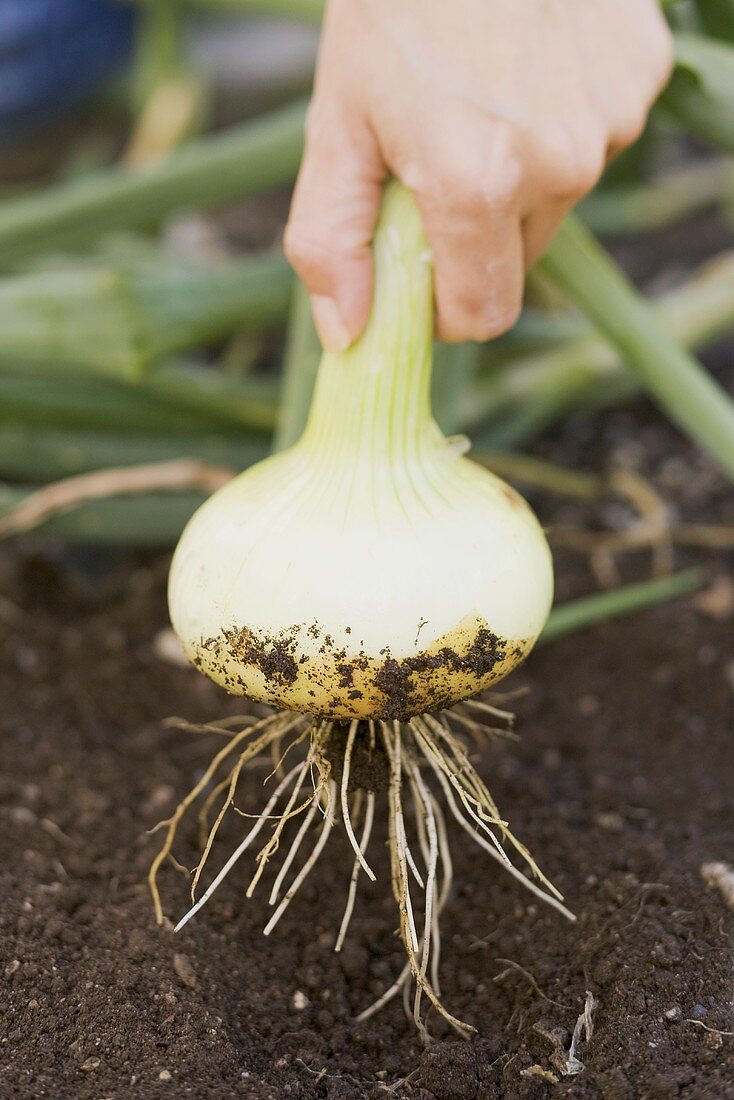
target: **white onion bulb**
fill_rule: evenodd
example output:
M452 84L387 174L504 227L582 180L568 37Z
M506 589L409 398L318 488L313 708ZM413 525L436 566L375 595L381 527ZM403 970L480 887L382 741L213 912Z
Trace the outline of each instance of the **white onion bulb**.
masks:
M400 718L442 708L483 690L515 667L529 652L549 613L553 585L550 553L541 528L525 501L501 480L463 456L455 442L445 438L430 415L430 393L433 317L431 256L413 198L399 183L388 185L374 242L375 290L371 318L363 337L344 353L323 355L307 428L297 445L252 467L214 494L196 513L184 531L172 562L169 593L171 620L188 656L202 671L229 690L288 709L337 718Z

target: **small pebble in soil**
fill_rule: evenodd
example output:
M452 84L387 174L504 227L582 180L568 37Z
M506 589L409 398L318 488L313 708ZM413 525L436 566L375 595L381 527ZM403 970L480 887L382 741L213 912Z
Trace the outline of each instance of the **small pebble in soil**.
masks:
M585 717L590 717L596 714L600 709L600 700L595 695L587 694L580 697L577 702L577 708L579 713Z
M726 621L734 616L734 580L730 577L723 574L714 579L711 585L691 601L692 605L698 611L714 619L721 621Z
M682 1011L679 1006L675 1005L665 1011L664 1015L667 1020L674 1022L679 1021L682 1017Z
M601 828L611 832L621 833L624 829L624 821L619 813L612 811L598 813L595 817L595 823Z
M16 652L16 664L19 670L23 672L28 672L34 669L38 662L38 655L31 647L21 646Z
M160 1081L170 1081L172 1078L172 1074L166 1069L162 1069L157 1076Z
M25 806L19 805L13 807L10 811L10 817L13 824L22 828L27 828L35 824L37 820L36 814L29 808Z
M725 862L718 861L704 863L700 869L701 876L708 886L719 888L724 900L730 909L734 910L734 867Z
M555 748L550 748L544 751L542 759L543 766L549 769L554 769L559 767L562 762L562 757L560 752Z
M164 628L157 633L153 642L153 652L157 658L169 664L181 667L189 667L189 662L173 630L169 628Z
M182 953L175 953L173 957L173 967L177 976L185 986L194 990L197 986L197 977L192 964L188 956Z
M165 810L174 800L176 796L176 790L169 784L160 784L155 787L141 805L141 812L145 818L154 817Z
M309 998L300 990L296 990L293 994L291 1003L294 1010L297 1011L303 1011L309 1006L310 1002Z

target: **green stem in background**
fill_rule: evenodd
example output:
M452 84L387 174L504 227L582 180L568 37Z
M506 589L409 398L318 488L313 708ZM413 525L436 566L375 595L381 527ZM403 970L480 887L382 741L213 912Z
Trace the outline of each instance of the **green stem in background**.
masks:
M134 106L139 111L151 93L162 82L177 76L180 71L180 62L184 6L180 0L156 0L139 4L136 33L135 54L132 65L131 82Z
M236 429L272 430L275 420L277 390L274 379L261 377L235 378L214 369L185 363L165 363L131 384L66 375L0 372L0 422L62 428L119 431L127 433L146 432L183 436L232 432Z
M301 282L297 280L293 286L282 375L281 392L273 450L281 451L296 443L305 428L322 351L313 321L309 296Z
M535 489L541 489L574 499L585 500L594 500L604 491L605 483L603 478L593 473L570 469L530 455L472 450L471 456L473 460L485 466L500 477L516 484L531 486Z
M274 377L245 376L232 374L219 370L179 361L158 363L133 385L143 392L178 408L210 415L230 428L243 428L270 432L275 428L278 405L278 383Z
M706 572L698 568L692 568L664 577L623 586L609 591L570 601L554 608L538 642L547 642L597 623L621 616L692 592L700 588L706 580Z
M33 532L34 536L57 538L73 544L110 546L167 548L174 545L189 518L204 501L206 494L194 492L162 492L115 497L84 503L70 511L53 516ZM0 485L0 516L20 503L34 490Z
M560 311L556 308L541 308L530 305L525 305L519 319L511 330L493 340L490 345L490 360L493 365L505 359L519 355L526 355L535 351L546 351L551 346L559 346L581 335L588 335L589 327L586 321L574 311Z
M302 152L305 103L299 102L237 127L193 141L163 159L135 169L114 167L69 183L52 186L34 194L9 200L0 206L0 266L7 269L38 253L53 251L91 241L99 235L116 229L153 226L172 211L188 206L206 208L289 182L295 177Z
M287 312L293 276L281 254L255 255L217 268L181 267L168 262L118 268L55 270L0 280L0 363L16 367L25 363L49 369L74 370L116 377L135 377L149 362L181 350L210 343L238 331L260 330L279 323Z
M324 0L183 0L190 9L205 11L218 11L235 13L252 12L267 15L288 17L311 22L320 22L324 9Z
M503 450L509 450L535 439L547 428L561 419L572 410L585 405L590 393L595 396L600 386L606 385L606 381L584 367L570 363L564 363L548 373L547 377L539 377L538 382L526 399L515 402L501 415L495 415L489 422L471 435L475 446Z
M262 348L261 343L256 334L236 332L227 340L226 344L218 358L218 365L222 373L232 378L244 378L251 377L261 356Z
M464 423L477 442L497 447L501 442L515 445L575 408L614 399L621 400L637 391L638 383L635 375L626 367L617 350L592 334L522 358L515 358L481 378L473 395L468 396ZM726 253L705 265L683 284L651 304L655 316L675 340L689 347L700 346L729 332L734 326L734 255ZM501 435L509 433L512 421L521 430L506 440ZM476 433L491 418L490 434Z
M734 43L734 0L695 0L695 6L704 27L708 34L715 38L722 39Z
M466 396L473 391L479 369L481 354L480 345L472 342L457 344L438 343L434 344L432 391L431 405L437 422L444 433L451 434L462 430Z
M184 49L184 35L188 14L181 0L157 0L141 4L137 24L136 50L130 79L132 106L135 123L121 162L130 165L144 164L152 159L167 156L187 139L202 133L208 116L209 98L207 85L201 74L189 62Z
M595 234L608 235L646 233L659 230L728 199L734 198L734 165L728 160L707 161L685 166L649 182L627 185L595 191L579 205L578 212L582 220Z
M265 457L269 449L267 436L203 436L183 438L139 433L134 435L100 431L75 431L14 425L0 425L0 478L31 482L45 482L98 469L146 464L184 458L199 459L209 464L240 470Z
M541 261L542 268L586 315L603 335L616 346L644 385L670 417L709 454L730 477L734 478L734 403L692 356L687 353L659 323L652 309L610 257L579 221L571 216L565 220L551 246Z
M141 321L141 341L147 360L161 358L173 352L210 343L236 332L259 331L279 325L286 316L292 291L293 277L291 270L279 252L259 256L253 255L243 260L217 268L171 268L168 273L149 274L144 271L132 284L137 313Z
M181 435L214 433L223 429L223 423L215 417L171 406L131 386L71 376L45 376L0 372L0 424L19 423L71 429L116 430L129 433L144 432Z
M734 48L724 41L691 34L677 34L676 39L676 68L668 85L658 101L658 106L688 132L729 152L734 152Z

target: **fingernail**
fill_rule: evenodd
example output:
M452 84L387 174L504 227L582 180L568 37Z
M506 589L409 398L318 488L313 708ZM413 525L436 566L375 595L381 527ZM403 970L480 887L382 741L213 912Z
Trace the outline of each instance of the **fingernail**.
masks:
M343 321L336 303L333 298L321 295L312 296L312 308L315 324L322 344L325 350L337 352L345 350L351 342L351 337Z

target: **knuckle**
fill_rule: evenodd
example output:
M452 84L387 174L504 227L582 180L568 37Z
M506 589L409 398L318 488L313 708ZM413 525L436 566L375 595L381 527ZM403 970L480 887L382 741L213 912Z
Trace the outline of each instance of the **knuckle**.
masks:
M599 180L603 171L605 160L604 152L599 148L595 149L590 147L577 155L573 168L572 183L572 197L580 197L591 191Z
M438 300L439 328L442 336L446 339L453 341L460 341L477 338L476 334L478 319L485 304L474 295L465 287L449 296L445 294Z
M519 161L505 161L493 169L484 191L485 204L487 201L493 210L509 211L513 210L518 206L523 188L523 170Z
M522 309L522 302L520 296L495 301L486 297L481 298L474 294L466 293L456 301L452 310L447 312L442 328L450 332L451 338L465 340L485 341L500 335L513 327L517 321Z
M486 191L492 205L504 208L511 208L515 206L521 194L525 173L524 143L521 135L514 127L502 126L495 129L492 139L492 153L489 166L490 175Z
M422 188L427 202L433 205L451 205L452 210L470 220L485 217L490 209L512 209L517 203L524 181L524 164L521 138L512 126L495 125L469 147L464 143L460 148L450 147L444 150L436 167L429 177L431 182Z
M329 271L333 251L324 237L316 239L312 233L306 233L298 221L292 219L287 225L285 230L283 244L285 255L289 262L300 276L307 282L314 277L317 273L322 274Z
M500 335L510 330L517 322L522 310L522 300L519 296L515 298L509 298L493 305L489 310L485 309L485 315L482 319L481 326L481 339L487 340Z
M444 210L450 208L454 214L470 219L481 215L484 205L482 190L482 179L466 161L446 158L438 168L430 183L422 190L430 207Z
M624 117L614 129L613 140L616 145L629 146L639 139L646 127L648 111L639 107L627 112Z
M585 131L556 135L547 152L546 159L551 177L553 194L558 199L575 201L593 189L601 176L605 163L605 151L597 134L589 128Z
M675 47L673 37L667 24L662 18L658 25L658 33L651 52L652 62L657 79L657 86L656 90L660 90L668 81L672 73L675 63Z

